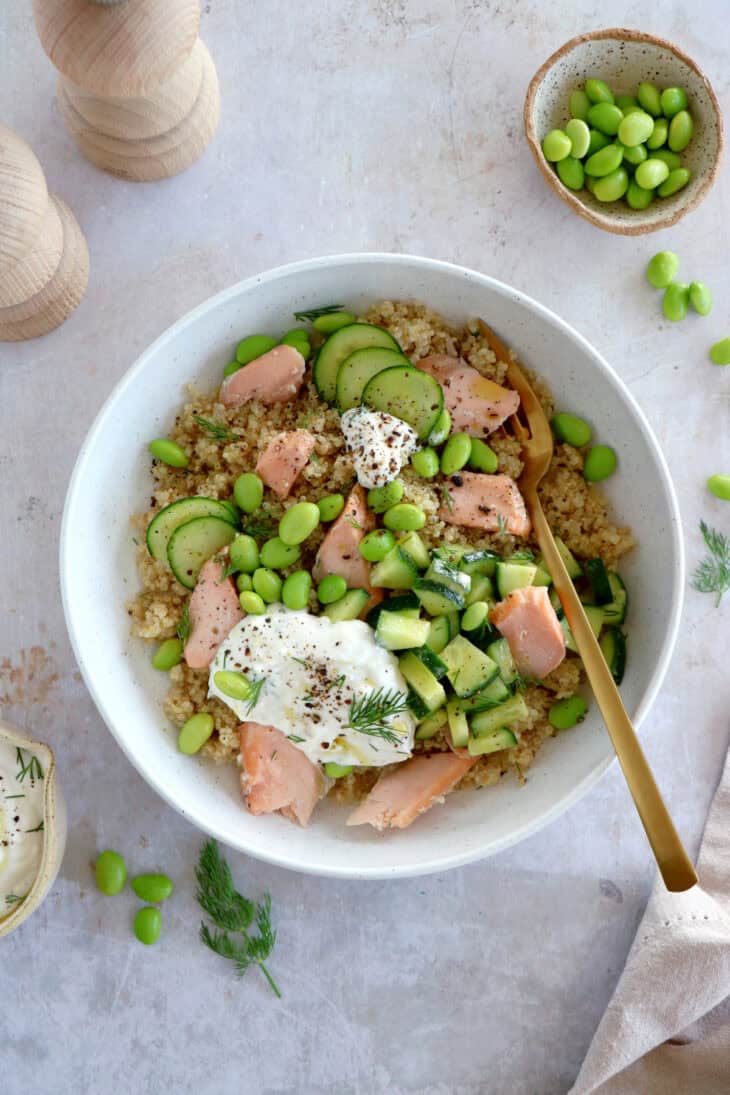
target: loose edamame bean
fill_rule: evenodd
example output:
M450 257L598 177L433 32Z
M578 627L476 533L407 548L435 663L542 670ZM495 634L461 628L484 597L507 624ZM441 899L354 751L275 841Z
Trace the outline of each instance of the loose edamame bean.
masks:
M584 120L577 118L573 118L565 125L565 132L571 142L571 156L578 159L582 159L587 153L590 142L590 131L589 127Z
M383 519L386 527L394 531L412 531L420 529L425 525L426 515L420 507L411 503L399 503L386 511Z
M650 205L654 198L654 192L638 185L635 180L631 180L630 184L625 196L627 203L632 209L641 210L645 209Z
M166 465L177 468L184 468L188 466L189 461L189 457L186 451L176 443L168 439L156 439L149 443L148 448L153 457Z
M162 920L160 910L152 906L145 906L137 912L134 919L134 934L139 941L146 945L153 945L160 937Z
M477 630L485 621L487 617L489 609L487 602L481 601L476 601L467 608L463 614L461 621L462 630L469 631Z
M320 513L319 508L315 503L304 501L296 503L286 510L279 522L278 530L280 539L288 546L295 546L305 541L320 524Z
M730 501L730 475L726 474L717 474L710 477L707 481L707 488L713 495L722 500Z
M596 179L593 194L600 202L612 202L618 200L627 192L630 181L627 170L621 167L609 174Z
M233 490L234 498L236 503L244 513L251 514L260 507L263 497L264 483L256 473L245 472L236 479Z
M451 475L457 472L467 464L470 458L472 446L472 439L468 433L460 432L452 435L446 443L441 455L441 472L445 475Z
M333 762L326 762L324 766L325 773L329 778L334 779L342 778L348 775L353 771L354 765L343 765Z
M666 288L675 278L679 269L679 258L676 253L667 250L656 253L650 260L647 266L646 273L647 279L652 286L659 289Z
M654 120L648 113L641 111L635 111L622 118L618 128L618 137L623 145L632 148L640 145L647 140L652 133L655 125Z
M276 341L272 338L266 335L258 335L247 336L237 344L235 357L239 365L243 366L263 355L275 347Z
M585 457L583 473L586 480L592 482L600 482L611 476L616 471L617 461L615 451L607 445L597 445L589 450Z
M184 754L189 755L195 755L208 740L213 733L214 725L214 719L210 714L201 712L190 717L180 730L178 737L178 750ZM242 597L247 595L242 593Z
M679 155L666 148L661 148L652 151L652 158L663 160L671 172L681 166L681 160Z
M579 417L567 412L560 412L551 418L551 424L553 431L558 439L577 448L584 447L590 443L592 434L590 426Z
M246 534L239 534L232 542L229 548L229 557L231 565L238 571L247 574L252 574L259 565L259 551L258 546L254 538Z
M668 132L669 124L666 118L661 117L654 120L652 131L646 142L648 149L653 151L658 149L666 143Z
M236 579L236 586L239 593L249 591L253 589L251 574L249 573L239 573Z
M563 698L552 705L548 713L548 719L551 725L557 730L567 730L582 722L585 717L588 707L586 700L581 696L575 695L570 697Z
M585 175L585 186L588 191L592 194L594 190L596 180L593 176Z
M430 445L438 445L444 442L450 434L451 428L451 415L447 408L443 407L429 436L428 439Z
M259 555L259 562L265 567L276 569L284 569L296 563L300 557L301 552L298 546L285 544L279 536L268 539L262 546Z
M674 194L687 185L691 177L691 173L689 169L680 167L671 171L666 179L658 188L657 192L660 197L665 198Z
M266 606L262 598L258 593L251 591L245 591L240 594L239 601L244 612L250 615L263 615L266 611Z
M626 114L627 108L631 107L641 109L636 99L630 95L621 95L616 97L615 102L618 107Z
M585 83L585 94L592 104L605 103L614 104L614 97L609 87L603 80L595 78L588 78Z
M411 459L411 465L416 473L424 478L432 478L439 472L439 460L438 455L434 449L430 447L425 447L414 454Z
M559 129L553 129L544 138L542 144L542 148L545 158L550 162L558 162L570 154L571 150L571 143L570 139L565 132Z
M272 570L265 567L256 569L252 577L252 581L253 591L260 596L265 603L270 604L279 601L281 594L283 582L281 578Z
M224 378L228 377L239 370L242 366L235 360L228 363L225 367L223 373Z
M577 119L585 121L587 117L587 113L591 103L585 91L581 89L576 89L570 94L569 107L569 111L572 119Z
M646 189L653 189L659 186L669 176L669 169L663 160L655 157L650 157L636 168L635 178L637 183Z
M499 461L496 453L484 441L473 437L468 465L475 470L491 474L497 471Z
M377 562L383 559L395 545L395 538L392 532L387 529L375 529L366 535L359 544L359 553L365 559L370 562Z
M667 319L673 322L677 322L683 320L687 313L689 301L689 286L681 282L674 282L665 289L662 304L664 314Z
M297 570L286 578L282 587L281 596L282 601L287 608L294 610L300 610L307 607L312 581L310 573L305 570Z
M642 111L642 107L636 102L632 102L624 107L621 107L624 117L632 113ZM618 101L616 105L620 106Z
M558 176L563 184L568 188L575 191L582 189L585 181L585 174L583 165L580 159L569 156L557 163L556 167Z
M221 670L214 673L213 679L215 686L225 695L235 700L244 701L248 700L251 695L252 687L245 675L241 672L225 670Z
M693 123L692 118L688 111L682 109L670 120L668 135L668 146L670 150L678 153L683 151L690 142L693 132Z
M689 301L694 311L700 315L705 316L709 314L712 308L712 297L709 289L704 283L697 281L693 281L689 287Z
M648 157L646 146L643 143L633 147L623 147L623 162L636 166L645 161Z
M298 350L306 360L310 356L311 350L311 345L307 331L301 328L296 328L287 332L280 341L280 345L288 345Z
M644 110L652 116L657 117L662 113L660 94L656 86L649 82L641 82L637 90L637 98L639 103Z
M603 177L618 169L623 159L623 149L621 145L613 143L607 145L600 149L588 158L584 165L585 174L596 177Z
M126 883L127 871L124 858L116 851L108 849L98 855L95 866L95 875L97 888L106 895L114 896L121 892Z
M162 671L168 671L181 662L183 651L183 642L178 638L170 638L161 643L154 655L152 659L152 664L155 669Z
M586 156L591 157L594 153L611 144L610 138L595 128L590 128L590 141Z
M136 896L148 903L162 903L170 897L174 889L173 883L169 877L161 873L144 873L135 877L130 884Z
M324 334L330 334L343 327L356 322L356 317L348 312L341 311L319 316L314 319L312 324L315 330Z
M338 517L344 507L344 498L342 494L337 493L324 496L318 500L317 504L320 515L320 520L325 523L333 521Z
M723 366L730 365L730 336L717 341L710 349L709 354L710 359L714 364Z
M404 488L402 481L398 479L395 479L381 487L370 489L367 496L368 506L374 513L379 514L384 512L399 502L403 496Z
M591 126L596 128L605 134L612 137L616 135L623 117L623 113L618 107L607 102L601 102L594 105L589 109L588 116L588 121Z
M680 87L675 86L664 89L661 94L660 99L661 109L666 118L671 118L681 111L686 109L688 105L688 100L685 91Z
M347 584L345 579L339 575L332 575L325 577L319 584L317 590L317 597L321 604L325 605L333 603L341 599L347 591Z

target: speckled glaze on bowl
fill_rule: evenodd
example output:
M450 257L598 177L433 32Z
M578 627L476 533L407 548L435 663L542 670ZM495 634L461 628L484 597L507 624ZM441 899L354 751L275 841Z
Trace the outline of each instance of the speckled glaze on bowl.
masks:
M524 106L525 133L539 169L550 186L573 210L599 228L618 234L638 235L670 227L703 200L716 178L723 149L723 123L719 104L710 82L693 60L670 42L640 31L625 29L605 29L578 36L567 42L542 65L530 82ZM661 88L678 85L686 90L694 123L693 140L682 155L682 163L691 169L692 177L687 186L668 199L656 198L646 210L633 210L623 201L602 204L586 189L575 192L565 187L542 153L541 141L551 129L563 127L569 118L569 97L574 88L582 87L588 77L603 78L616 94L634 94L641 81L655 82Z

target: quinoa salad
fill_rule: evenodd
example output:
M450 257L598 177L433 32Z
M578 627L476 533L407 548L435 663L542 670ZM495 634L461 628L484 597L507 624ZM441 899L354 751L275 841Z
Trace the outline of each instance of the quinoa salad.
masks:
M296 329L242 338L216 390L201 393L191 386L167 438L153 440L150 509L133 517L141 589L128 607L133 635L156 645L151 664L170 677L164 712L177 729L180 752L239 767L243 807L306 825L325 795L349 807L342 820L379 829L404 828L455 789L486 787L508 773L522 783L543 741L580 724L587 709L581 660L533 534L520 488L521 447L508 428L520 397L505 384L508 363L498 359L474 321L456 329L422 303L382 301L358 317L337 304L296 314ZM621 559L634 546L630 530L615 523L607 501L593 481L613 472L583 419L556 410L546 381L530 372L530 381L556 433L554 458L539 490L545 513L617 683L625 666L627 592L618 571Z

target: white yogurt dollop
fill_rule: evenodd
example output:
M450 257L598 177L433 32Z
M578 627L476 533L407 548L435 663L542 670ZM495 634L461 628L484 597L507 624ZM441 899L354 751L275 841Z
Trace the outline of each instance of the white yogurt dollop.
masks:
M36 879L41 863L44 841L43 825L44 809L44 773L39 761L27 749L20 749L6 742L0 742L0 919L10 914L27 895Z
M396 477L401 469L419 446L417 434L409 424L394 416L383 412L371 411L364 407L357 407L345 412L341 418L341 428L349 450L352 454L354 467L359 483L367 489L381 487Z
M375 644L371 627L359 620L333 623L326 617L273 605L264 615L249 615L236 625L219 648L210 670L209 693L230 707L241 721L251 720L280 730L315 763L334 762L345 765L383 766L407 759L412 753L415 719L409 710L403 710L369 727L362 715L363 701L371 700L380 689L380 696L398 694L402 707L407 689L395 656ZM255 705L226 696L215 684L215 674L222 669L243 672L251 683L264 679Z

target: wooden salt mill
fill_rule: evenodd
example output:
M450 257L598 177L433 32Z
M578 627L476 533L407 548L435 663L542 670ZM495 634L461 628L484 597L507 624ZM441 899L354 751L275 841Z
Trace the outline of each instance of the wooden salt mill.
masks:
M72 212L59 197L48 192L43 171L32 149L16 134L0 123L0 341L18 341L43 335L60 325L78 305L86 289L89 271L89 256L84 236Z
M63 119L83 154L99 168L129 181L152 181L180 173L201 156L217 128L219 117L219 89L215 65L198 35L200 19L199 0L34 0L35 25L43 48L60 73L57 93Z

